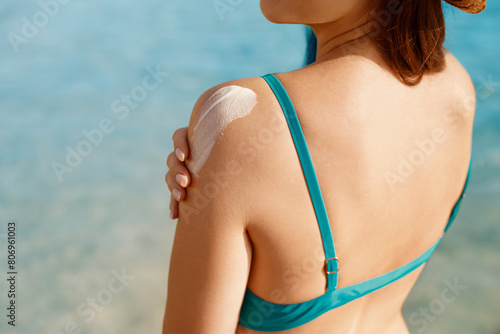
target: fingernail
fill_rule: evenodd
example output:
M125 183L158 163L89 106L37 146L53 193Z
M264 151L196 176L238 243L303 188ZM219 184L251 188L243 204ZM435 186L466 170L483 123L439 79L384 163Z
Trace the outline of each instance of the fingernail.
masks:
M187 186L187 182L188 180L186 176L179 173L176 174L176 179L177 183L183 187L185 187Z
M179 148L176 148L175 152L176 156L180 161L184 161L185 157L185 155L183 151Z
M177 201L180 201L181 194L179 190L176 188L174 188L172 192L172 193L174 197Z
M170 218L173 219L174 219L173 214L173 213L170 209Z

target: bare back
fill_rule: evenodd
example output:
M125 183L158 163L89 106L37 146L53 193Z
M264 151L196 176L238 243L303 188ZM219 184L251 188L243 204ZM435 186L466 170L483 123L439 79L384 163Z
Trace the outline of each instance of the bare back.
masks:
M446 70L440 73L425 76L420 84L414 87L405 86L376 58L349 56L331 60L288 73L277 74L294 104L314 165L325 203L339 260L339 287L347 286L381 275L414 259L436 242L442 234L452 208L463 187L469 163L475 102L474 88L466 72L451 54L446 54ZM248 288L261 298L275 303L290 304L312 299L325 293L324 255L317 222L298 158L280 106L263 82L257 90L266 95L262 99L268 106L266 113L252 116L263 122L278 122L284 127L273 127L273 140L261 143L255 168L260 180L245 190L251 200L248 231L253 250ZM421 271L420 269L373 293L326 313L306 324L285 333L408 333L401 314L402 305ZM238 333L252 333L249 329L238 327Z

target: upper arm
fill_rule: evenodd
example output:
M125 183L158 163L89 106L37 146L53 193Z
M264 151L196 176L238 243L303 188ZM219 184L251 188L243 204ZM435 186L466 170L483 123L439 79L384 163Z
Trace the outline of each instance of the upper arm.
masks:
M191 218L189 222L182 218L186 211L192 203L187 203L180 206L180 216L175 235L170 264L168 283L168 292L164 323L164 333L234 333L237 325L238 317L247 282L251 258L251 244L239 216L235 215L215 214L212 209L202 209L199 216Z
M203 167L188 189L185 201L180 202L179 215L171 257L168 281L168 292L164 323L164 333L234 333L236 326L247 283L250 267L252 251L251 242L246 229L246 199L244 194L248 193L249 176L237 152L238 144L242 139L252 120L244 117L228 125L223 136L218 139ZM219 86L208 91L200 97L193 110L188 132L188 140L192 139L194 127L198 124L204 104ZM190 154L187 163L188 168L194 157Z

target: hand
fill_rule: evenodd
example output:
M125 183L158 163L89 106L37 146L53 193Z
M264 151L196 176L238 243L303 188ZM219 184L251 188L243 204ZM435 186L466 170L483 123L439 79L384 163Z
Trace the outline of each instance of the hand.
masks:
M185 160L189 154L189 149L187 136L188 132L188 127L180 128L175 131L172 138L174 143L174 151L170 153L167 159L167 165L169 169L165 177L165 180L171 193L170 206L170 217L174 219L178 218L179 212L179 202L185 199L186 193L185 188L190 184L191 178L189 171L185 165Z

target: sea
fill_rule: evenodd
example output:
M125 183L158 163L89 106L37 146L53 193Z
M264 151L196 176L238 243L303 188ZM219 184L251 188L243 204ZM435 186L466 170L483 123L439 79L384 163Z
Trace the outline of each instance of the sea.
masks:
M176 223L169 218L169 192L164 181L166 156L173 150L171 138L174 130L187 125L194 102L207 88L232 79L293 70L303 65L305 42L305 27L270 23L262 16L257 1L241 0L145 0L141 1L95 0L1 0L0 10L0 332L30 334L93 333L160 333L165 305L169 260ZM500 19L500 2L489 0L487 10L477 15L466 14L446 5L447 39L445 45L467 69L475 85L478 97L474 134L471 179L459 216L432 258L408 298L403 311L411 333L439 333L500 334Z

